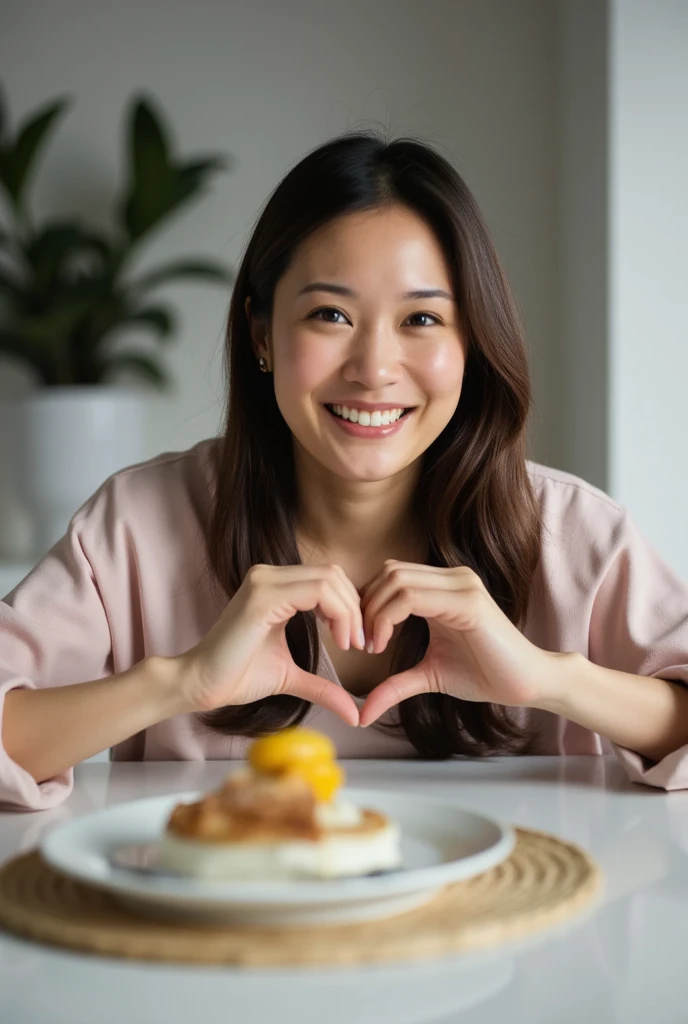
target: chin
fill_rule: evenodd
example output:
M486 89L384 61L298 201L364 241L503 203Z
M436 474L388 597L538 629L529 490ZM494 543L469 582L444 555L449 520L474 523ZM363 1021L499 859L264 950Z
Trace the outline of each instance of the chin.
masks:
M385 469L379 469L356 472L352 472L351 467L347 467L344 471L334 471L342 478L352 483L360 482L363 483L372 483L381 482L392 478L402 471L404 467Z

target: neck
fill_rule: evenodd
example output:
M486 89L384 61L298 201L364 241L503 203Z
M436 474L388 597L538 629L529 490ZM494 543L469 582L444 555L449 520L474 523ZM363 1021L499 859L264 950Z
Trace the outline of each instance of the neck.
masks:
M420 466L416 464L390 478L374 481L347 480L329 473L321 464L296 458L297 508L297 539L302 561L306 564L334 562L343 566L356 586L361 586L374 576L387 558L409 561L423 561L426 554L419 527L414 518L412 507Z

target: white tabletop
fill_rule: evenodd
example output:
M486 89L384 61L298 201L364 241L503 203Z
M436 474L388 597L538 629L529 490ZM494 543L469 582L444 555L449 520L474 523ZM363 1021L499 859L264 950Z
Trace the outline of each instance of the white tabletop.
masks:
M9 1024L168 1024L293 1024L448 1024L455 1021L469 1023L616 1024L684 1024L688 1019L686 952L688 948L688 792L666 794L627 782L618 764L610 758L572 757L568 758L513 758L487 762L358 761L345 763L350 784L404 789L453 799L468 809L571 839L592 853L606 875L606 895L596 909L566 928L488 953L458 956L430 962L358 969L278 971L151 965L83 955L44 947L0 933L0 1020ZM228 770L225 762L146 762L142 763L89 763L77 767L74 793L61 807L41 813L0 813L0 861L35 846L46 829L73 816L129 799L214 786Z

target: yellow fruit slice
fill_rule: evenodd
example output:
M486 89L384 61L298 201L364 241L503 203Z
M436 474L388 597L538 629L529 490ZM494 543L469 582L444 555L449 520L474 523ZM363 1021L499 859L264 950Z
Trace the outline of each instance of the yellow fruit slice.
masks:
M248 761L255 771L266 773L280 772L294 765L312 761L335 761L336 751L333 742L326 736L314 730L298 727L291 727L269 736L260 738L253 743L248 754Z
M341 767L332 760L314 761L295 763L284 771L284 777L297 776L303 779L310 785L317 800L323 802L330 801L337 791L343 784L345 780L345 774Z

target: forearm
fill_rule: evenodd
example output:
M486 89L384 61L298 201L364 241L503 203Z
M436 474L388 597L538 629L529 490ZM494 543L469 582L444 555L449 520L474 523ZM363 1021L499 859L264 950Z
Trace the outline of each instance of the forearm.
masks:
M640 676L605 668L594 664L578 653L558 656L559 673L550 693L537 704L539 708L550 711L592 730L621 746L657 761L688 742L688 688L659 678Z
M172 659L154 657L146 659L127 671L101 680L41 689L13 689L6 694L2 728L2 742L9 757L26 770L39 782L48 779L93 755L182 710L182 705L177 677L178 663Z

